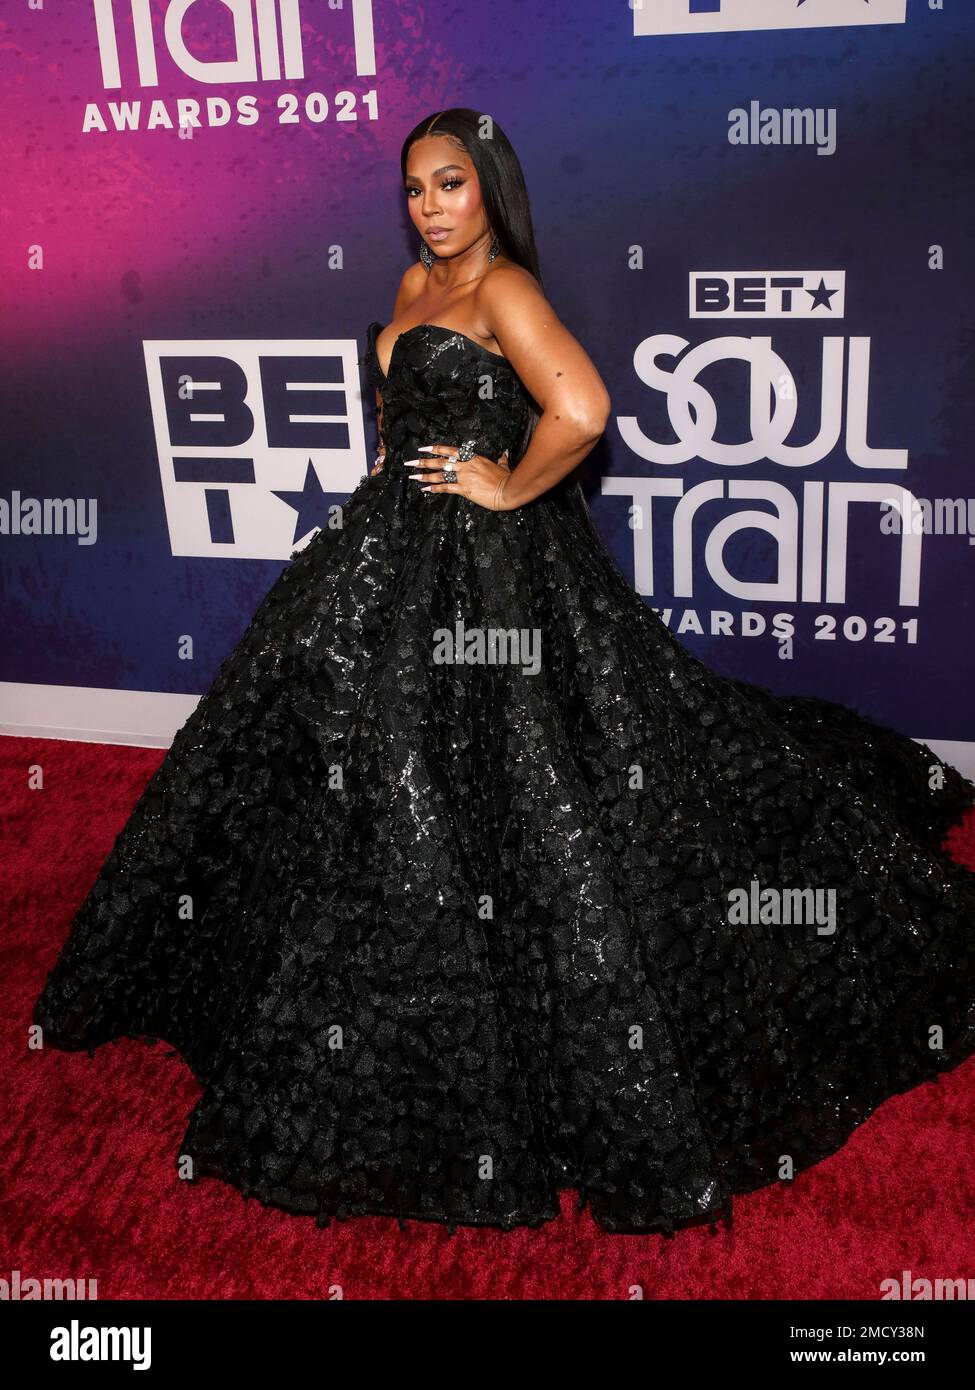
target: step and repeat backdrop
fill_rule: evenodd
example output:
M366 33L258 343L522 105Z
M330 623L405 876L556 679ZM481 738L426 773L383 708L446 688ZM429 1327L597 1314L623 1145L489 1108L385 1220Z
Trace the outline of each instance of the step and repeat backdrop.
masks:
M359 364L369 320L389 321L400 275L419 250L399 179L400 142L423 115L467 105L499 122L518 151L529 187L546 294L601 370L614 404L605 436L581 472L593 515L623 573L692 651L724 674L839 700L934 746L975 772L975 528L972 227L975 126L970 108L975 6L952 0L495 0L486 6L409 0L81 0L72 5L10 4L0 19L3 119L3 437L0 495L3 625L0 720L5 731L130 738L136 691L144 741L165 741L208 685L289 556L332 518L372 463L376 444L374 391Z

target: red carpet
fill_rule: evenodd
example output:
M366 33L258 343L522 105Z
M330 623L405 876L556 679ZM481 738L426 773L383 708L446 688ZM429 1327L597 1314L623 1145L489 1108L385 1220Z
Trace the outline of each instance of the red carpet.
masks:
M879 1299L884 1278L971 1278L975 1200L975 1060L880 1107L836 1155L784 1185L736 1199L732 1227L687 1229L673 1237L607 1235L564 1192L562 1218L537 1231L447 1230L435 1225L369 1216L318 1229L313 1220L264 1207L213 1178L182 1184L172 1162L199 1092L187 1066L164 1045L125 1039L88 1054L28 1050L29 1013L72 918L162 752L36 739L0 738L0 819L4 845L0 889L7 909L2 940L4 1105L0 1119L0 1278L96 1278L99 1299L327 1298L337 1285L346 1299L628 1299L637 1285L646 1299ZM975 813L953 831L947 845L955 857L975 868ZM43 789L29 790L31 767L43 772Z

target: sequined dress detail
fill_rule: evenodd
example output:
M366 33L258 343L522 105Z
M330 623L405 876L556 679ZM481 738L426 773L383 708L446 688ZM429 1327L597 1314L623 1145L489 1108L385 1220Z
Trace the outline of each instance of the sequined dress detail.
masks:
M572 480L513 512L491 512L455 495L422 494L404 465L422 443L475 441L477 452L496 459L520 439L530 398L506 360L452 329L422 324L399 335L384 377L371 323L364 362L383 397L384 470L365 477L346 502L342 529L323 529L286 565L150 780L88 892L32 1013L50 1045L82 1050L127 1036L166 1040L188 1063L203 1088L174 1161L319 1223L366 1213L508 1229L552 1220L568 1187L607 1232L662 1231L730 1212L732 1195L781 1181L783 1155L797 1174L836 1150L885 1098L936 1077L975 1052L975 876L940 849L944 833L975 800L975 788L923 747L843 706L719 677L686 650L616 568ZM835 890L834 921L731 920L730 901L766 889ZM490 631L520 635L506 650L477 644Z

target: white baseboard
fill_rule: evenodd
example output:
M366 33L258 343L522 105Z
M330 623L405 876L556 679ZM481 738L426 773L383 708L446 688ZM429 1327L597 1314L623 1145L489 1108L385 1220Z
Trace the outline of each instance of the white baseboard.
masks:
M163 692L0 682L0 735L55 738L113 744L168 748L201 697ZM975 783L975 741L942 740L915 736L915 741L925 743L939 758Z
M198 703L200 696L137 690L0 682L0 734L27 737L41 737L125 745L168 748L178 730Z
M926 744L944 764L955 767L959 771L970 781L975 782L975 742L921 738L915 738L915 741Z

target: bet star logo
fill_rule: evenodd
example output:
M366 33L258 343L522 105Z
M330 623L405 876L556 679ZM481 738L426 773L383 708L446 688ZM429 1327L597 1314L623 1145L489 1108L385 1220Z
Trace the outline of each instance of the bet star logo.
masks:
M352 338L156 340L144 342L147 380L172 555L240 559L286 559L318 529L340 528L342 505L368 472L357 342Z
M788 0L630 0L634 18L634 37L647 36L819 28L906 23L907 0L796 0L790 5Z
M329 494L322 487L311 459L309 459L301 491L291 491L272 489L273 495L285 502L296 511L297 515L292 541L296 543L316 527L328 528L331 516L330 507L341 500L336 494Z

